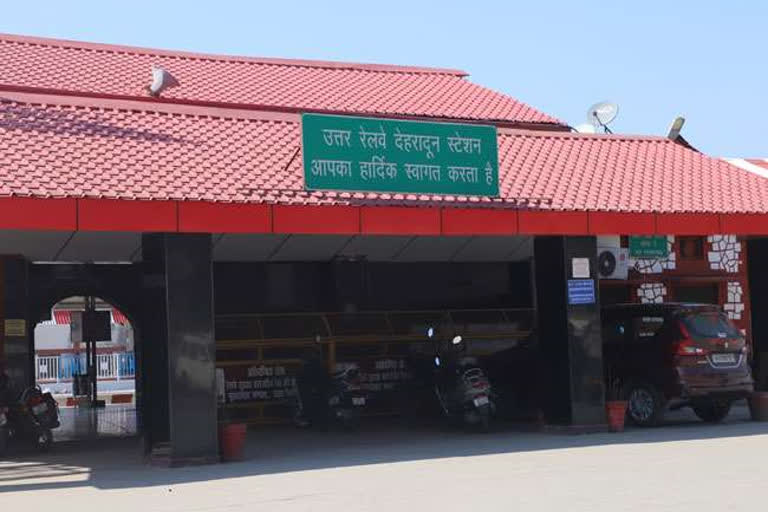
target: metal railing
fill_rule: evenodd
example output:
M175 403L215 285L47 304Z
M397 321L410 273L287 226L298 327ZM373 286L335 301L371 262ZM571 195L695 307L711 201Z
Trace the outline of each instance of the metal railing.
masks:
M35 371L36 381L40 383L68 382L73 380L73 375L86 373L86 358L85 353L79 354L65 354L49 356L35 356ZM98 380L116 380L131 379L135 378L135 357L133 352L124 352L122 353L97 354L96 371Z

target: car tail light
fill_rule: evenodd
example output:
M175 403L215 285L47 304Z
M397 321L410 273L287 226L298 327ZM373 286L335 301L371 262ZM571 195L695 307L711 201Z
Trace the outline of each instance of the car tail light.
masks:
M682 356L701 356L709 354L709 350L700 346L692 339L688 330L682 321L678 323L679 329L682 339L673 345L675 355Z
M681 356L696 356L707 355L709 354L709 350L696 345L694 341L690 340L680 340L675 346L675 354Z

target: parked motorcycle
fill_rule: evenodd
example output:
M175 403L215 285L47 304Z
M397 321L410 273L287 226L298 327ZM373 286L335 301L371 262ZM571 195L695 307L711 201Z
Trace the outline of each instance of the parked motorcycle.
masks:
M58 405L50 393L43 393L39 387L35 386L26 389L17 400L7 403L0 408L0 454L4 451L10 439L31 441L38 450L47 451L53 443L53 437L52 430L60 426Z
M308 368L305 362L305 369L297 379L296 394L293 417L294 424L300 427L306 427L335 423L347 428L354 428L359 422L368 400L366 393L362 389L360 382L360 373L358 367L353 365L334 373L329 377L325 374L320 375L317 369Z
M440 342L436 341L436 350L434 360L435 375L434 380L434 391L444 415L451 420L462 423L463 425L477 427L485 431L489 429L491 420L496 408L494 403L491 385L477 358L462 355L455 357L445 357L441 355ZM461 336L455 336L450 343L455 347L464 343ZM427 333L429 339L434 339L434 329L430 327ZM466 343L462 347L466 351Z

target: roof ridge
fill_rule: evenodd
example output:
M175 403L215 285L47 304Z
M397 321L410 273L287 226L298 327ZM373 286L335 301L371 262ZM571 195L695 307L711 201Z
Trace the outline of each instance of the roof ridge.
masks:
M201 60L235 62L247 64L257 64L294 67L354 70L375 72L450 75L460 77L468 77L469 73L456 69L398 65L300 59L277 58L214 54L176 50L161 49L124 45L119 45L63 39L0 33L0 41L15 43L94 51L108 53L125 53L194 60Z
M529 130L514 128L506 128L502 127L498 129L500 135L513 136L528 136L542 138L575 139L616 140L639 141L673 143L675 142L664 136L657 135L610 133L602 134L596 134L562 131Z

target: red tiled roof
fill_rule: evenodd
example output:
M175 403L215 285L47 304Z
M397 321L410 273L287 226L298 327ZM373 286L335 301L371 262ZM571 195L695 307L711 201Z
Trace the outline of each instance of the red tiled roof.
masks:
M63 310L54 310L53 313L55 323L61 325L69 325L71 322L71 311Z
M508 96L471 83L461 71L397 66L218 56L7 35L0 35L0 89L19 88L44 90L50 92L139 98L153 102L146 90L153 66L160 66L172 73L182 85L163 92L163 101L227 104L265 109L304 110L396 116L400 115L490 121L504 123L538 123L563 125L560 121Z
M366 193L304 192L301 165L299 116L295 115L172 105L150 105L139 102L54 97L16 93L0 93L0 151L0 196L65 197L87 197L160 200L164 199L285 204L389 204L507 206L531 205L556 210L671 213L676 212L728 213L735 212L768 213L768 181L717 159L713 159L661 137L611 136L503 129L499 133L501 199L412 196Z

